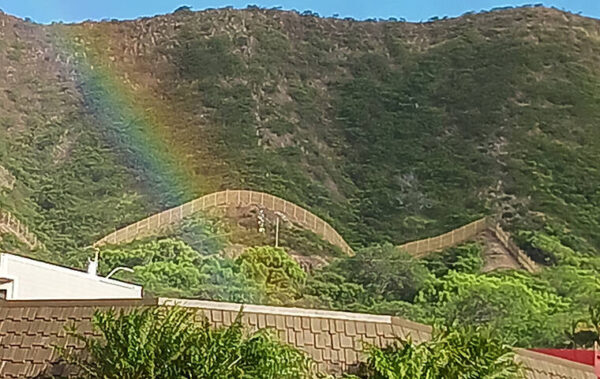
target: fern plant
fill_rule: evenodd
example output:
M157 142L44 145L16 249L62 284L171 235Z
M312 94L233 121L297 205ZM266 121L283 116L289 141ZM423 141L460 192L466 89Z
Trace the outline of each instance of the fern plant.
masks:
M514 379L523 377L521 366L515 362L513 350L499 339L493 336L489 331L478 329L441 329L434 332L432 340L421 344L416 344L411 339L399 341L395 344L382 349L372 346L368 348L368 356L366 372L363 377L375 379L415 379L419 378L428 379L446 378L459 379Z
M65 360L79 370L81 376L88 378L150 379L155 378L215 378L236 379L257 378L261 379L278 378L305 378L317 375L312 362L301 352L276 340L268 331L264 330L249 334L244 332L241 322L241 312L231 326L219 329L211 328L207 319L201 316L198 322L196 312L178 307L151 307L130 312L98 311L94 314L92 323L99 336L90 336L79 333L75 327L69 328L68 334L83 344L83 351L74 351L63 347L58 349Z

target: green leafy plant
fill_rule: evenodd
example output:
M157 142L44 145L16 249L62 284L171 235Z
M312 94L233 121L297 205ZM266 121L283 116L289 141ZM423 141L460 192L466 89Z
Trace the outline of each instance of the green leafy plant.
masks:
M205 255L195 250L184 242L180 240L168 238L135 242L127 245L117 246L109 246L101 251L101 272L106 273L116 267L123 266L133 268L133 273L121 274L120 278L130 280L143 285L149 293L162 296L192 297L216 300L252 303L260 303L263 299L266 291L263 283L255 281L250 275L245 273L240 265L231 259L221 257L217 254Z
M569 312L569 302L553 293L553 289L545 283L536 283L535 279L519 274L503 273L495 276L460 273L451 271L445 277L432 280L419 295L416 303L428 310L428 321L443 322L447 325L461 325L477 327L485 326L495 329L498 334L520 346L544 346L563 343L563 326Z
M235 261L240 265L242 272L257 282L264 285L270 298L275 301L280 302L284 302L299 297L301 288L306 278L306 274L298 264L281 248L276 248L267 246L246 249Z
M474 378L497 379L509 379L524 378L521 368L515 361L512 349L487 331L479 329L471 329L451 330L441 329L434 331L433 340L418 344L409 339L400 341L386 348L369 347L368 352L367 374L362 377L376 379L414 379L419 378L430 379L445 378L468 379Z
M100 336L94 336L78 333L76 328L69 328L68 334L83 344L83 351L75 351L59 346L59 350L64 359L78 369L84 377L111 379L193 378L264 379L310 377L316 373L310 360L301 352L279 342L265 330L249 334L244 333L239 314L231 326L218 329L211 328L207 320L193 311L176 307L153 307L132 311L128 313L121 311L117 314L114 310L95 312L92 321L94 329Z
M484 264L483 253L483 248L480 244L474 243L469 243L450 248L438 253L434 253L424 258L424 263L429 270L437 276L442 276L446 274L451 270L468 273L479 273Z
M343 276L348 282L362 286L370 297L377 300L395 301L397 300L412 301L426 283L430 276L429 271L413 257L391 245L387 244L382 246L374 246L357 251L355 256L337 260L324 270L331 271Z

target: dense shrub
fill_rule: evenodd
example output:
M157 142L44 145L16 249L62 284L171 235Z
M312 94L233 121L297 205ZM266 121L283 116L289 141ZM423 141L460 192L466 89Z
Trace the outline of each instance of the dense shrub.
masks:
M236 263L239 264L243 273L256 282L264 286L270 299L276 302L285 303L299 297L301 288L306 278L306 274L298 264L283 249L266 246L260 247L250 248L245 251L236 259Z
M570 304L567 300L556 295L551 287L544 283L538 284L524 276L514 276L508 275L490 276L451 272L446 277L432 280L427 288L419 294L418 303L427 309L430 321L438 320L450 325L483 326L493 328L506 339L521 346L544 346L564 343L564 332Z
M389 244L387 245L370 247L357 251L355 256L335 261L325 269L343 276L347 282L362 286L370 298L379 301L393 301L397 300L412 301L425 284L430 275L427 269L410 255Z
M265 379L310 377L313 372L312 363L304 354L287 345L283 344L264 330L248 334L244 332L239 316L231 326L218 329L211 328L206 319L194 320L200 316L194 312L177 307L161 308L152 307L127 313L111 310L106 312L96 311L91 322L95 330L100 333L100 337L91 337L71 328L69 334L84 344L83 352L75 353L65 348L59 349L66 360L82 371L85 377L113 379L154 378L225 378L236 379L255 378Z
M100 270L107 273L113 268L121 266L133 268L133 274L122 274L119 278L131 280L144 286L148 292L156 295L167 296L192 297L226 301L260 303L264 299L266 288L263 283L258 282L244 272L241 266L232 260L214 255L206 256L195 250L185 243L174 239L160 239L154 241L138 242L128 245L106 248L101 251Z
M366 373L361 377L376 379L452 378L460 379L477 378L488 378L509 379L524 378L522 370L514 360L514 354L511 348L485 330L475 329L461 329L459 330L439 330L435 332L431 341L418 344L410 340L402 340L393 345L383 349L372 347L368 350L368 363Z
M474 243L468 243L466 244L444 250L443 252L432 254L424 258L424 264L433 274L439 277L446 275L451 270L459 272L470 273L474 274L480 272L484 265L483 252L483 248L480 244Z

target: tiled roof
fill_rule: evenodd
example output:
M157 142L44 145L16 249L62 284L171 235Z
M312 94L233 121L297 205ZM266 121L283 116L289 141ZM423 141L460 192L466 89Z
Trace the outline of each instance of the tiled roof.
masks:
M122 309L161 304L176 304L201 310L214 326L230 325L242 307L238 304L161 298L142 300L28 301L0 302L0 378L27 378L38 377L42 374L61 374L68 368L56 364L57 357L52 346L65 344L74 348L80 348L76 341L67 341L65 334L64 325L76 323L80 332L93 335L90 322L94 310L111 308ZM282 340L304 350L316 360L321 368L334 372L348 369L360 361L364 343L382 346L398 338L410 337L416 341L423 341L431 337L431 327L395 317L375 315L292 308L244 305L242 322L251 329L272 328ZM518 350L518 359L526 366L529 378L567 379L595 378L592 367L528 351Z
M425 341L431 337L431 327L396 317L354 313L282 307L243 305L243 322L253 330L267 327L275 330L281 340L304 350L324 369L330 372L341 372L358 363L365 344L382 346L388 344L398 338L410 338L418 342ZM242 307L238 304L188 300L167 299L161 298L159 304L173 304L201 309L212 324L217 326L230 325Z
M529 378L566 379L598 379L594 372L595 367L540 353L523 349L514 349L517 353L517 360L522 363L526 370Z
M94 310L98 308L128 309L148 305L155 305L157 300L75 300L53 301L0 301L0 378L27 378L42 377L46 374L62 375L66 367L57 364L58 358L54 346L64 346L76 348L81 348L81 343L71 339L67 340L65 326L75 323L78 327L79 331L88 335L92 334L91 320Z

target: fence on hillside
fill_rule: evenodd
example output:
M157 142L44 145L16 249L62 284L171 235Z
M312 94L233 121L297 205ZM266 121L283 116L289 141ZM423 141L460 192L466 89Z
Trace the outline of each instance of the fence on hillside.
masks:
M353 255L353 250L333 227L324 220L307 210L281 198L266 193L247 190L227 190L206 195L177 207L158 213L114 232L97 241L94 246L100 246L106 244L117 244L130 242L136 239L153 235L167 226L174 224L195 213L216 207L248 205L254 204L285 215L289 220L315 233L333 245L338 246L345 254Z
M527 256L525 252L521 250L511 238L509 234L502 229L499 224L495 224L491 229L497 238L503 245L511 254L514 259L526 270L531 273L539 272L539 267L532 259Z
M11 233L16 237L22 242L26 244L30 249L34 249L43 246L35 235L29 231L29 229L8 211L0 210L0 232Z
M354 254L352 249L335 229L325 221L307 210L281 198L266 193L247 190L227 190L206 195L177 207L163 211L109 234L95 243L96 247L106 244L118 244L130 242L137 239L153 235L168 226L172 225L197 212L216 207L257 205L273 211L282 213L291 221L313 232L350 255ZM503 230L489 218L482 218L473 222L441 235L411 242L398 246L417 258L421 258L429 253L445 249L473 239L480 233L486 230L490 230L523 268L530 272L536 272L538 267L510 238L509 234Z
M512 240L509 234L502 229L498 223L494 223L491 218L484 217L447 233L438 236L411 242L397 246L417 258L421 258L430 253L443 250L475 238L479 234L484 231L488 230L493 233L498 240L514 259L526 270L532 273L539 271L539 266L524 253Z
M404 250L417 258L420 258L431 252L442 250L456 245L474 238L476 235L489 228L489 224L486 217L473 222L441 235L416 241L414 241L398 246L399 248Z

